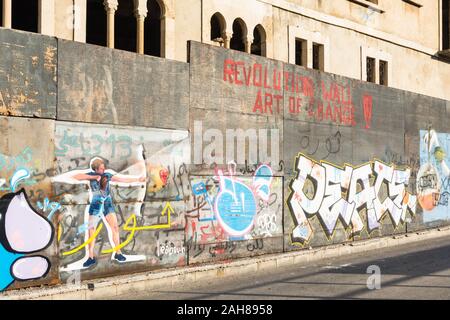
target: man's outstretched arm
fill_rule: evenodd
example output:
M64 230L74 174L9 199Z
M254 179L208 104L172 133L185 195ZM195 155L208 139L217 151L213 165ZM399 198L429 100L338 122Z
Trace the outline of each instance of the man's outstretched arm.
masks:
M130 183L139 182L145 182L146 180L145 176L137 177L128 177L124 175L115 175L111 177L111 181L114 182Z
M98 175L90 175L81 173L73 176L74 179L79 180L98 180L102 177Z

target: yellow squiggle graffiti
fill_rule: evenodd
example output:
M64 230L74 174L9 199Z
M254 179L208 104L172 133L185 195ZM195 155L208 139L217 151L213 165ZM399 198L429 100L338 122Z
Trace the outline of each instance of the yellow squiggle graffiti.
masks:
M92 236L84 243L78 247L70 251L68 251L61 254L64 256L65 256L73 254L77 252L86 246L94 240L98 235L102 229L103 227L103 223L101 223Z
M115 247L111 249L102 250L101 253L105 254L115 252L121 249L130 243L133 239L136 231L151 230L156 230L170 228L171 224L171 215L174 211L169 201L164 208L161 214L163 216L167 213L168 220L166 224L153 225L149 226L136 227L137 223L135 214L133 214L127 219L124 227L123 228L124 231L130 231L131 233L125 241ZM98 235L103 227L103 223L101 223L92 236L84 243L78 247L70 251L64 252L63 256L71 255L77 252L93 241ZM133 222L133 226L129 227L131 219ZM61 235L62 234L58 234L58 241Z
M167 211L168 219L168 220L166 224L155 225L138 227L128 228L128 224L126 224L123 230L126 231L133 231L152 230L156 230L161 229L170 228L171 224L171 214L175 212L170 204L171 203L167 203L163 210L161 214L163 217Z
M131 231L131 233L127 239L122 243L118 245L114 248L112 249L102 250L102 253L107 254L105 253L110 253L115 252L121 249L131 242L134 237L134 236L136 229L136 216L137 215L133 214L127 220L125 224L124 230L129 231ZM129 228L128 227L130 220L133 220L133 227Z
M136 221L136 215L134 214L130 216L127 220L123 229L125 231L131 231L131 233L125 241L114 248L113 249L103 250L102 253L110 253L115 252L121 249L131 242L134 237L135 232L137 231L150 230L154 230L170 228L171 224L171 214L175 212L170 204L171 203L167 203L163 210L161 214L163 217L167 211L168 221L166 224L154 225L148 226L136 227L137 222ZM133 226L129 227L130 220L133 220Z

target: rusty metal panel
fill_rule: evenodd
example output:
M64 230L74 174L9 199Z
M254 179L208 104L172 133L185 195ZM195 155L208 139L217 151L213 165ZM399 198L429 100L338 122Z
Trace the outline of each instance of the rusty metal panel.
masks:
M58 88L58 120L154 127L180 129L188 129L189 101L189 68L188 64L102 47L63 40L58 40L59 52L58 56L60 81Z
M0 246L2 265L0 277L0 292L8 287L13 289L48 284L54 284L59 281L57 248L55 238L54 226L56 222L53 209L58 207L57 203L53 201L52 191L49 176L55 164L53 154L54 120L0 117L0 130L2 137L0 144L0 217L3 227L0 236L1 242ZM41 256L46 258L29 258L31 251L36 252L32 256ZM12 282L14 278L34 280Z
M57 43L55 38L26 32L0 28L0 115L24 116L29 117L52 118L56 118L57 70Z

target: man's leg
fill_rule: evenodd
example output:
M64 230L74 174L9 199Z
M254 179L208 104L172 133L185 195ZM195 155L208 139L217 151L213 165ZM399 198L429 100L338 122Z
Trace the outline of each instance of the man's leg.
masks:
M117 217L115 213L111 213L105 216L106 220L109 225L110 226L113 238L114 246L116 247L120 245L119 229L118 226ZM117 253L121 254L121 250L120 249L116 251Z
M95 239L94 235L99 221L99 217L96 215L90 215L89 218L88 232L89 238L91 241L88 245L89 258L83 263L83 267L85 268L89 268L90 267L96 263L94 250L95 246Z
M89 239L93 238L92 239L92 240L89 244L89 256L90 258L94 258L95 254L94 252L95 244L95 237L92 236L95 234L96 228L98 224L99 220L96 216L90 215L89 218Z
M94 257L94 251L95 243L95 239L93 239L92 242L89 243L89 257L93 259ZM89 229L89 238L91 239L94 233L95 233L95 229L94 228L90 228L92 229Z

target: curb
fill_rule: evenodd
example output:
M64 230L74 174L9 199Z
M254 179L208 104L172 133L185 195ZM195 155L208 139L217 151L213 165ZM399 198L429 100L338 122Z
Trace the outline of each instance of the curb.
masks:
M218 278L220 277L260 272L298 264L303 264L327 258L333 258L351 254L406 244L443 237L450 236L450 227L446 227L405 234L326 246L315 249L265 255L251 258L244 258L227 263L221 262L207 264L200 266L166 269L162 271L156 271L92 280L82 281L81 285L70 285L62 284L50 287L31 288L7 291L0 295L0 300L32 300L36 299L49 300L85 300L107 298L112 299L117 296L134 293L138 291L149 291L163 287L167 289L177 287L184 282L191 282Z

